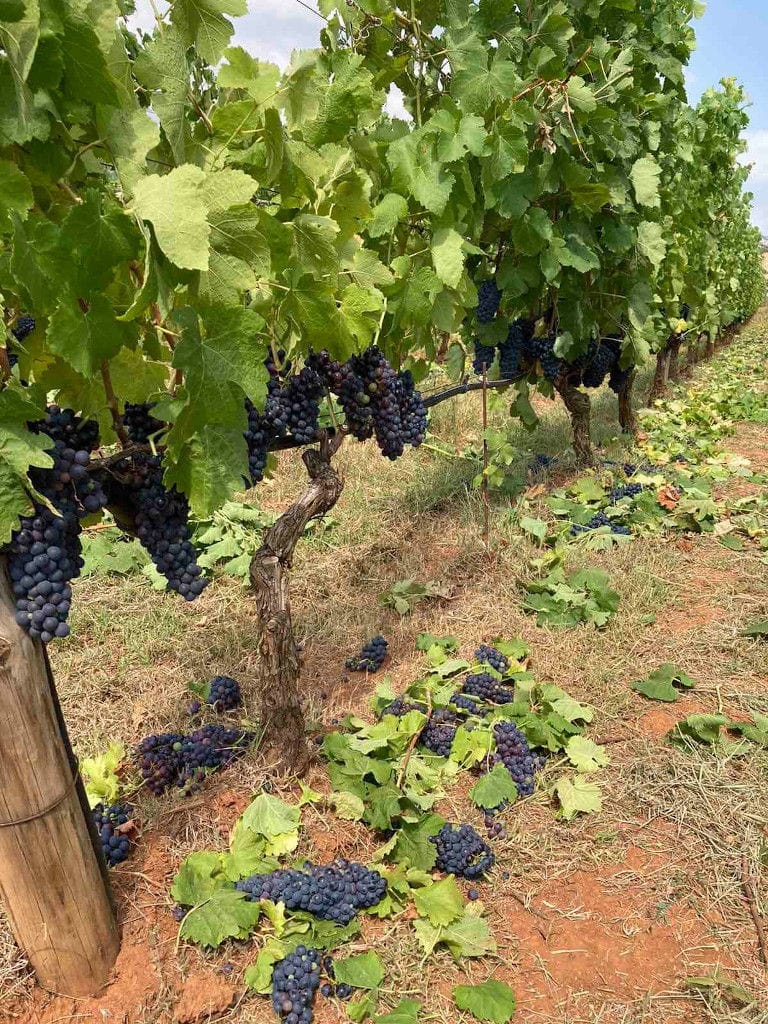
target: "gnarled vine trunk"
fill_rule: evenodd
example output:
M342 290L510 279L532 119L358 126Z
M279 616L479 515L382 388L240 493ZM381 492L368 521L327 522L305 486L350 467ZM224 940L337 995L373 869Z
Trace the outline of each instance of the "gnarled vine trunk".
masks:
M633 389L636 378L636 371L633 370L626 380L618 395L619 419L622 430L627 433L634 435L637 431L637 422L634 411L632 401Z
M668 380L669 362L670 355L668 347L657 354L656 370L648 398L648 403L651 404L665 393Z
M260 663L258 680L260 720L266 743L274 748L285 768L298 775L304 774L309 764L309 752L306 741L303 705L299 685L301 661L294 634L290 598L290 571L296 546L309 522L328 513L338 501L343 490L343 482L329 460L344 439L342 433L329 442L323 442L320 450L308 449L302 457L311 481L301 495L264 534L263 543L250 562L250 580L254 591L258 616Z
M678 335L674 335L670 341L669 346L669 356L667 376L667 380L673 382L678 382L680 379L680 351L682 343L682 338Z
M580 390L566 377L560 377L554 385L562 398L571 418L573 434L574 449L579 462L590 465L595 462L591 444L590 427L591 399L586 392Z

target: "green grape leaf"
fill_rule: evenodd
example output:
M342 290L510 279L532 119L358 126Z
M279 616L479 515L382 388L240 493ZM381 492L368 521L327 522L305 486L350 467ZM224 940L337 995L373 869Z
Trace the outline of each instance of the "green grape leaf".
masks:
M11 229L10 213L17 213L23 220L34 203L31 185L28 179L18 167L9 161L3 160L0 163L0 228L5 232Z
M198 167L189 164L175 168L166 175L153 175L140 180L134 189L133 209L137 216L152 224L158 244L170 261L180 268L207 271L209 267L210 228L204 191L205 173Z
M482 776L469 792L469 796L476 805L486 810L492 810L508 802L514 802L518 796L517 787L508 769L502 764L497 764L488 772Z
M598 745L588 738L576 735L570 738L566 744L565 751L568 758L578 771L586 774L594 772L607 765L609 760L605 747Z
M714 745L720 740L722 727L728 725L729 721L726 716L718 714L693 714L678 723L668 734L668 739L675 745L688 750L692 742L710 745Z
M690 689L695 686L694 680L671 663L665 663L650 673L647 679L632 682L632 689L650 699L671 703L679 701L679 692L678 687Z
M116 803L120 790L120 783L117 773L119 767L125 757L126 749L124 744L117 742L112 742L106 752L94 758L84 758L80 764L81 773L89 803L92 808L99 803L111 805Z
M470 1012L477 1020L494 1024L508 1024L515 1012L517 1003L513 990L505 983L490 979L481 984L457 986L452 992L458 1009Z
M421 1005L418 1001L411 999L403 999L393 1010L387 1013L378 1015L374 1018L375 1024L418 1024L421 1009Z
M260 793L244 811L242 818L245 827L269 840L287 833L298 832L301 814L300 808L296 805L291 805L268 793Z
M445 879L427 886L414 893L414 902L419 915L428 919L433 926L448 925L464 914L464 900L453 876L449 874Z
M446 286L454 288L458 287L464 271L464 239L454 228L441 228L436 231L433 239L432 250L433 264L438 277Z
M375 989L379 987L384 978L384 970L380 959L374 951L370 950L363 954L334 961L334 974L337 983L346 984L358 989Z
M595 783L588 782L583 776L577 775L573 780L566 778L559 780L553 788L553 792L559 802L558 816L568 822L581 813L601 812L602 808L601 791Z
M430 836L436 836L445 823L443 819L436 815L428 815L416 824L404 824L397 834L391 857L398 862L408 862L410 866L424 870L429 870L434 867L436 860L436 845L430 841Z
M208 948L216 948L228 939L247 939L258 923L261 913L260 905L245 899L245 893L231 889L219 888L205 902L189 911L183 920L180 929L180 937Z
M234 29L232 23L224 15L245 15L247 11L247 0L174 0L171 10L172 23L179 31L187 46L195 45L204 60L215 65L223 55Z
M637 201L640 205L653 208L661 206L659 191L661 169L656 160L651 156L646 156L636 161L631 169L630 176L634 188Z
M220 854L209 852L197 852L190 855L183 861L179 870L174 879L171 892L176 902L184 906L194 906L204 903L218 890L226 886L226 880L222 874L222 858Z
M29 514L33 509L27 476L28 467L46 468L52 466L52 460L45 450L52 445L48 436L30 434L25 423L42 418L42 409L32 402L22 391L8 388L2 394L0 405L0 543L6 544L10 539L12 531L18 528L20 515Z
M473 914L468 913L446 926L434 926L427 920L420 918L412 923L420 944L427 955L431 955L438 945L445 945L456 960L466 957L472 958L485 956L496 950L496 944L491 935L488 923L482 918Z

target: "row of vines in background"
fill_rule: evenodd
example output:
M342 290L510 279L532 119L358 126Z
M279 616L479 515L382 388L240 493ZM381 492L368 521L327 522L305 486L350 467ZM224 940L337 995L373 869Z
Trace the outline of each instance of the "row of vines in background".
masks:
M0 544L6 544L19 624L44 643L67 634L72 580L81 569L80 529L106 508L145 545L170 588L192 601L207 584L191 544L187 516L205 517L269 471L271 449L321 441L320 451L306 452L309 489L266 534L250 568L260 621L281 626L262 633L262 718L299 735L301 723L286 571L306 523L332 509L343 488L330 459L346 437L375 438L383 455L393 460L425 438L428 407L417 390L445 351L455 377L463 377L466 350L482 375L509 379L519 413L532 385L560 392L574 420L577 453L590 459L587 389L608 380L621 397L622 424L630 430L633 367L682 334L680 312L687 309L685 331L716 332L753 312L764 292L757 239L739 158L746 119L743 93L731 80L706 94L695 110L686 103L683 72L694 43L695 0L649 0L628 10L624 0L553 0L544 4L437 2L418 12L385 0L319 7L327 21L318 50L300 52L284 72L228 44L243 0L225 0L204 17L192 4L174 2L149 34L130 31L127 5L99 4L99 14L67 1L54 21L31 0L19 0L0 27L4 128L0 167L0 222L7 347L2 348ZM400 90L409 119L389 117L383 106L392 89Z

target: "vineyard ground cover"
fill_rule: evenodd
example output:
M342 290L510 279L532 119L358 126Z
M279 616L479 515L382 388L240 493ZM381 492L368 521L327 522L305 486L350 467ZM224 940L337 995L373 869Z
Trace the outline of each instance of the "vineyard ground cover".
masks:
M402 688L418 673L417 634L454 634L467 650L496 635L520 635L532 646L536 678L555 682L598 711L590 735L608 741L612 764L600 774L604 812L559 825L540 796L508 813L508 838L495 844L500 865L480 891L502 956L470 967L473 982L492 976L510 983L518 993L520 1020L639 1024L646 1021L763 1022L765 1007L740 1008L723 988L712 990L709 1003L683 987L685 979L715 973L757 995L766 988L738 872L743 848L755 853L759 824L768 820L765 752L680 752L663 742L669 727L689 714L724 709L735 718L768 710L764 644L738 639L738 631L768 610L767 576L755 549L727 551L714 536L644 538L595 556L573 548L569 567L599 563L621 595L620 611L605 631L540 629L521 611L519 584L534 548L513 529L508 500L494 502L493 526L500 550L490 565L480 543L477 495L463 487L470 476L458 462L423 452L393 469L359 447L342 456L349 485L330 536L300 545L295 574L295 612L305 650L311 718L328 726L347 711L365 712L373 682L344 676L343 661L357 642L382 630L390 641L392 686ZM254 960L253 951L224 946L216 957L176 944L168 886L181 858L193 850L221 848L234 821L271 772L253 755L181 807L142 796L138 801L143 833L135 856L112 873L126 936L115 983L101 998L75 1003L35 993L4 930L0 933L0 1013L21 1024L103 1019L101 1010L140 1023L216 1018L238 1024L274 1021L267 1001L242 1000L241 970ZM189 609L151 591L140 578L81 581L74 615L77 640L51 651L68 720L80 756L164 727L182 725L186 680L225 672L247 681L255 656L250 602L236 581L218 581ZM379 948L392 995L421 999L438 1020L459 1020L450 993L467 975L444 954L422 964L408 923L365 920L360 948ZM376 845L363 827L310 814L299 852L324 863L340 853L366 862ZM376 596L398 577L446 582L453 599L419 605L409 618L379 611ZM677 664L698 682L676 705L655 706L630 690L629 683L665 660ZM749 423L722 443L768 473L768 427ZM567 433L566 418L558 412L527 444L550 452ZM260 496L264 506L280 508L299 479L297 468ZM441 811L455 820L474 820L464 792L455 789ZM478 404L467 399L456 414L459 435L471 436ZM328 1024L347 1019L336 1003L320 1001L316 1021ZM322 790L326 771L318 767L307 781ZM554 472L558 486L569 476L567 461ZM737 478L721 485L724 496L743 485Z

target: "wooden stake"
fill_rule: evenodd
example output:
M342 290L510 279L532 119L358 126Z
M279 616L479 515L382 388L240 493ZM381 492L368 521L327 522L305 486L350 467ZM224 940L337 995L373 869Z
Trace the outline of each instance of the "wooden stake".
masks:
M30 961L42 987L71 996L92 995L107 983L119 948L119 934L106 881L96 851L92 828L86 817L84 796L69 748L41 644L33 642L15 622L15 605L4 561L0 559L0 715L4 726L0 730L0 890L17 942Z

